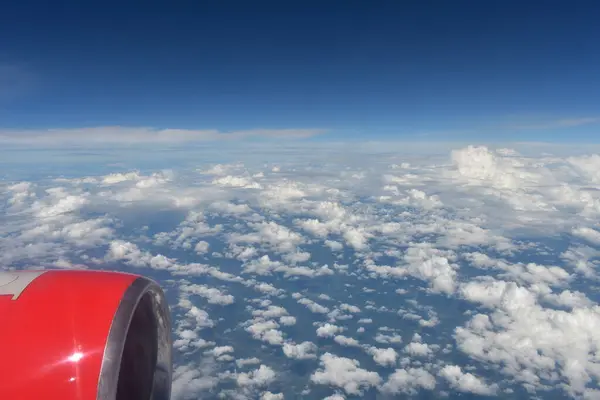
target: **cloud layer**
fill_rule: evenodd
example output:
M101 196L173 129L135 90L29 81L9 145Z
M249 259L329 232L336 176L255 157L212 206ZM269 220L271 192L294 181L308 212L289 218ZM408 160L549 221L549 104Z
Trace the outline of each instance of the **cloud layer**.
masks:
M0 143L4 144L38 146L42 147L55 146L77 146L120 145L173 144L225 140L230 141L251 138L276 139L297 139L306 138L325 133L325 129L259 129L224 132L215 129L201 130L179 129L158 129L142 127L110 127L103 127L35 130L20 130L0 129Z
M311 154L290 147L236 155L236 162L207 162L208 153L198 153L167 170L148 166L132 169L101 162L82 169L40 174L15 169L15 175L29 179L7 177L1 184L0 262L8 269L36 265L47 268L103 268L130 271L155 277L167 290L174 318L176 362L173 390L174 399L204 398L273 399L305 397L339 399L361 396L368 398L469 393L476 396L593 398L600 393L600 307L598 303L600 248L600 157L596 155L554 155L529 147L530 156L509 147L466 146L442 153L406 156L372 145L346 152L324 146Z

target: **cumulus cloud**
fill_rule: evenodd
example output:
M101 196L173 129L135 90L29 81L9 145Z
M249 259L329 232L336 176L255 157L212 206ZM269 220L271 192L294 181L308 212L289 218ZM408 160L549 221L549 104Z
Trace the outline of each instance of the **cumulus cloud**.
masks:
M404 351L413 356L426 356L430 355L433 351L428 344L424 343L414 342L410 342L404 349Z
M436 380L434 376L424 369L420 368L411 368L407 369L397 369L394 373L389 376L387 381L382 385L381 390L386 393L395 394L405 393L413 395L416 394L419 389L424 389L433 390L436 385Z
M197 254L204 254L208 252L209 247L209 243L205 241L200 241L195 245L194 249Z
M240 386L265 386L272 382L275 379L276 375L275 371L269 367L263 364L258 369L251 371L247 373L240 373L237 377L237 384Z
M315 352L317 351L317 347L314 343L310 342L303 342L299 344L287 343L284 344L282 349L287 358L302 359L311 359L316 358Z
M283 345L284 341L283 333L276 328L279 328L279 324L272 320L264 320L263 319L251 321L255 322L249 325L246 329L255 339L263 341L272 345Z
M55 162L51 172L21 163L18 168L6 168L0 186L0 260L5 270L28 268L93 268L118 270L151 276L165 288L172 312L175 359L173 398L270 398L371 396L429 396L441 393L453 398L459 392L510 397L525 390L530 396L595 397L599 380L600 316L597 293L600 280L600 212L598 155L555 146L513 146L406 145L409 150L389 144L367 144L343 150L331 144L251 145L243 150L233 145L217 154L208 149L135 151L123 158L96 151L105 158L95 164L95 152L79 165L80 151L73 149L73 164ZM120 132L130 143L143 133ZM156 131L154 143L171 140ZM37 152L34 157L52 157L51 153Z
M593 355L599 343L600 338L595 332L596 327L600 325L600 309L598 305L579 307L575 306L571 312L544 307L538 300L537 287L529 289L512 282L494 281L468 284L463 289L464 296L468 299L493 309L492 318L485 314L478 314L472 317L465 327L456 327L456 339L460 349L474 358L494 363L504 363L503 372L529 385L541 385L540 378L553 381L561 377L569 382L568 390L574 393L583 393L591 382L599 378L596 361ZM520 343L517 348L511 343Z
M283 393L273 393L269 391L265 392L261 395L261 400L282 400L285 398L284 397Z
M340 327L332 324L327 323L322 326L318 328L317 328L316 332L317 336L322 337L331 337L335 335L336 333L344 331L342 330L344 329Z
M585 240L594 245L600 246L600 231L586 227L579 227L572 230L573 235L577 236Z
M334 337L334 341L339 344L343 346L347 346L358 347L360 346L360 343L356 339L342 335L337 335Z
M279 320L280 324L287 326L295 325L296 323L296 318L292 316L282 316Z
M373 360L378 364L382 366L395 366L398 356L397 352L392 348L381 349L375 347L371 347L368 351L373 356Z
M345 400L345 397L343 395L339 394L333 394L335 395L328 396L323 399L324 400Z
M322 367L311 375L311 381L318 384L329 385L341 388L349 395L360 395L365 388L379 385L382 379L377 373L360 368L360 363L355 360L343 357L339 357L329 353L325 353L320 358L320 366Z
M208 287L204 285L200 285L194 284L188 285L184 284L180 286L181 290L190 294L200 296L206 298L209 304L213 304L226 305L234 303L234 297L230 295L224 293L218 289Z
M470 373L463 372L459 366L453 365L447 365L440 371L440 375L446 379L452 387L462 392L468 392L483 395L495 395L497 390L497 385L488 385L481 379Z
M432 291L451 294L455 291L456 287L455 281L457 265L451 263L451 258L454 258L454 252L442 251L426 246L417 246L408 249L403 257L405 265L396 267L384 265L377 265L371 260L367 260L366 268L373 273L387 277L392 277L403 278L407 276L413 276L426 281L430 284Z

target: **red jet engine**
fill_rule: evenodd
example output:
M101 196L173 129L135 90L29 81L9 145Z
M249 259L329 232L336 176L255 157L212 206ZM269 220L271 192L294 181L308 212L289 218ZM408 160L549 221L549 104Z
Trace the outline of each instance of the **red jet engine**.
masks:
M137 275L113 272L82 270L58 270L32 271L0 271L0 399L123 400L166 400L170 399L172 372L172 346L170 312L163 292L154 281Z

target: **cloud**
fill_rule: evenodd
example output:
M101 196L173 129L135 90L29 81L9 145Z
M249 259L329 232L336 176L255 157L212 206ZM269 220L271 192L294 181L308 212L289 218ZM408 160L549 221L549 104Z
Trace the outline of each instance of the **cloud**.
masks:
M221 347L216 347L212 349L213 354L217 357L221 355L226 353L230 353L234 350L232 346L219 346Z
M248 373L240 373L237 377L237 384L240 386L266 386L275 379L276 375L275 371L269 367L265 365L261 365L258 369L251 371Z
M600 246L600 232L596 230L590 228L584 227L573 228L572 234L581 238L597 246Z
M361 395L363 389L379 385L381 381L380 377L377 373L360 368L360 363L355 360L343 357L339 357L329 353L325 353L320 358L320 366L322 367L311 375L311 381L318 384L330 385L338 387L344 390L348 395Z
M142 127L107 126L103 127L33 130L20 130L0 129L0 143L16 145L39 146L47 147L51 146L126 145L175 144L221 140L231 141L252 138L277 139L302 139L325 133L325 129L259 129L224 132L212 129L204 130L176 129L161 129Z
M433 352L429 345L425 343L414 342L410 342L403 350L412 356L427 356L431 354Z
M327 323L317 329L316 332L317 336L322 337L331 337L335 335L337 333L343 331L343 329L338 326Z
M194 394L212 390L218 385L219 379L213 375L214 371L212 365L207 363L198 365L190 364L186 365L176 366L173 371L172 394L172 399L185 399L194 395Z
M600 272L599 224L600 211L598 155L560 148L521 145L477 146L429 149L373 144L342 148L327 144L271 145L227 148L217 153L197 147L172 153L176 160L162 160L166 153L133 151L117 165L108 159L77 161L81 154L52 150L67 157L67 161L53 164L51 172L32 165L7 163L0 186L0 260L4 269L37 268L100 268L143 274L157 280L167 291L173 318L175 372L174 398L232 398L239 399L344 396L402 396L469 393L513 395L524 390L532 396L593 397L599 381L600 313L597 294ZM36 161L48 152L35 150Z
M360 345L359 341L353 338L348 337L343 335L337 335L334 337L334 341L340 345L345 346L355 347L359 347Z
M197 295L205 298L209 304L228 305L234 303L234 297L230 295L224 293L218 289L205 286L207 285L190 284L192 285L180 284L180 290L191 295Z
M279 320L280 324L288 326L295 325L296 323L296 318L292 316L282 316Z
M440 375L446 379L452 387L462 392L468 392L481 395L495 395L497 390L497 385L488 385L481 379L470 373L463 372L459 366L453 365L447 365L440 371Z
M397 394L404 393L413 395L416 394L418 389L424 389L433 390L436 385L435 377L427 371L421 368L410 368L408 369L397 369L394 373L389 376L387 381L382 385L381 389L384 393Z
M335 395L328 396L323 399L324 400L345 400L345 397L343 395L337 394L333 394Z
M296 359L313 359L317 358L315 352L317 351L317 347L314 343L310 342L303 342L299 344L287 343L284 344L282 349L286 357Z
M534 286L530 289L512 282L492 281L478 283L472 282L465 285L463 291L465 298L493 309L492 318L485 314L475 314L465 327L455 328L456 339L460 349L474 358L504 365L502 372L532 386L541 385L540 379L555 380L559 376L569 382L568 392L574 393L584 393L588 384L599 378L596 362L592 355L600 343L600 339L595 330L600 324L600 308L596 305L591 307L584 301L581 308L577 307L578 301L571 305L575 306L571 312L544 307L537 299L541 288ZM519 343L519 347L514 347L513 343Z
M283 345L284 341L283 333L276 328L279 328L279 324L272 320L255 319L249 322L253 322L249 326L244 329L251 334L254 339L260 340L270 344L271 345Z
M261 396L261 400L282 400L285 398L284 397L283 393L277 393L277 394L267 391L268 392L264 392Z
M398 357L397 352L392 348L380 349L375 347L371 347L368 351L373 357L374 361L378 364L382 366L394 366Z

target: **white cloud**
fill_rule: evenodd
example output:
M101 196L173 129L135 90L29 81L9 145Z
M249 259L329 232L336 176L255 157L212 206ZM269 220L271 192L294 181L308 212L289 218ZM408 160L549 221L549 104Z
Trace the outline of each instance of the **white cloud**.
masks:
M195 245L194 250L197 254L204 254L208 252L209 248L209 243L205 241L200 241Z
M296 318L292 316L281 316L279 320L280 324L287 326L295 325L296 323Z
M404 351L413 356L429 356L433 352L429 345L425 343L411 342L404 349Z
M452 152L452 160L458 171L461 176L469 180L469 183L476 184L484 184L488 183L494 186L507 189L515 189L519 187L520 183L516 176L516 174L512 167L505 163L484 146L468 146L467 148L456 150Z
M347 244L357 250L361 250L366 247L367 239L367 235L363 230L352 227L346 227L343 233L343 237L345 238Z
M221 202L215 202L210 205L210 209L225 214L233 214L237 215L244 214L251 212L253 210L246 204L234 204L230 202L225 202L219 201Z
M351 313L360 313L361 311L359 307L352 305L344 303L339 306L339 308L342 310L347 311Z
M234 297L230 295L224 293L220 290L215 288L211 288L204 285L190 284L192 285L180 284L180 290L193 295L197 295L206 298L209 304L213 304L226 305L234 303Z
M435 377L425 370L421 368L411 368L407 369L398 369L388 377L388 380L381 387L381 391L392 394L406 393L407 394L416 394L417 390L422 388L424 389L433 390L436 385Z
M345 335L337 335L334 337L334 341L339 344L343 346L358 347L360 346L360 343L356 339L344 336Z
M233 187L249 189L262 189L262 186L256 182L252 180L252 178L240 176L234 176L228 175L228 176L217 178L211 182L215 185L225 187Z
M311 259L311 254L307 252L303 252L297 251L297 252L285 254L283 257L284 260L292 264L303 263Z
M587 178L594 183L600 183L600 155L596 154L593 154L588 156L572 157L567 158L567 162L571 164L578 172Z
M335 335L335 334L343 331L343 328L342 328L338 326L327 323L317 329L316 332L317 336L322 337L331 337Z
M15 206L19 207L24 205L29 200L35 198L34 185L30 182L20 182L8 186L7 190L11 195L8 201L9 204L14 207Z
M277 394L267 391L268 392L264 392L261 396L261 400L282 400L285 398L284 397L283 393L277 393Z
M232 346L219 346L221 347L216 347L212 349L212 354L216 357L218 357L224 354L233 352L234 350Z
M294 252L300 244L304 243L303 237L299 234L290 230L286 227L271 221L269 222L251 223L248 225L256 231L254 233L244 234L231 234L229 239L230 243L260 243L280 252Z
M272 382L275 379L276 375L275 371L266 365L262 364L258 369L251 371L247 373L239 373L237 377L237 384L240 386L265 386Z
M325 240L325 245L329 247L332 251L339 251L343 249L343 245L337 241Z
M396 343L394 344L402 343L402 337L399 335L393 334L395 335L387 335L379 333L377 333L374 339L376 342L381 343Z
M286 316L288 313L286 309L282 307L278 306L268 305L266 309L262 310L256 310L252 312L252 315L256 317L261 317L265 319L271 319Z
M48 218L57 217L65 214L72 213L80 209L85 205L89 203L88 195L83 194L81 195L70 195L58 190L54 192L50 192L51 195L48 202L37 201L32 205L32 209L36 214L38 218Z
M329 312L329 309L309 299L305 298L302 298L297 300L298 303L303 304L311 311L314 313L325 314Z
M306 341L299 344L287 343L284 344L282 349L287 358L302 359L312 359L316 358L317 347L314 343Z
M471 283L465 285L462 290L464 297L494 310L491 318L484 314L477 314L463 327L456 328L456 340L460 350L476 359L505 365L502 372L530 385L541 386L540 379L554 381L561 378L567 380L569 385L567 390L572 393L583 393L592 380L600 378L598 364L593 355L600 342L600 338L597 334L597 328L600 324L600 307L596 305L579 308L575 306L570 312L545 308L538 303L536 292L520 286L513 282L494 281L489 282Z
M200 393L214 389L219 384L219 379L213 376L213 370L211 364L204 364L198 365L190 364L188 365L176 366L173 371L172 394L172 399L185 399L192 396L196 396Z
M335 395L328 396L322 399L325 400L345 400L345 397L343 395L337 394L333 394Z
M198 141L235 140L257 137L277 139L295 139L306 138L324 133L324 129L258 129L241 131L223 132L216 130L161 129L157 129L142 127L133 128L127 127L114 126L112 127L98 127L63 129L29 130L0 130L0 143L47 147L58 146L89 145L124 145L139 144L143 145L154 144L185 143Z
M450 262L450 258L455 257L452 252L438 250L426 245L422 245L407 249L403 259L407 265L400 267L382 266L373 264L369 260L365 268L379 275L403 278L408 275L413 276L426 281L430 284L432 291L451 294L455 291L456 285L455 279L457 274L456 270L458 266Z
M266 294L274 295L278 294L282 291L281 290L270 284L264 282L260 282L255 285L254 288L259 291Z
M247 332L251 333L254 339L260 340L270 344L271 345L283 345L284 341L283 333L275 328L279 327L278 323L272 320L254 320L252 324L245 328Z
M600 246L600 232L596 230L590 228L584 227L579 227L572 230L573 235L580 237L592 244Z
M392 348L381 349L376 347L372 347L367 350L373 356L373 360L378 364L382 366L394 366L396 363L398 357L398 353Z
M329 385L341 388L348 394L353 395L360 395L363 389L379 385L381 381L380 377L377 373L360 368L360 363L355 360L343 357L339 357L329 353L325 353L320 358L320 366L322 367L311 375L311 381L317 384Z
M249 365L260 364L260 360L258 358L254 357L253 358L241 359L237 359L236 361L236 365L240 368L245 367L243 366Z
M440 371L440 375L446 379L452 387L462 392L467 392L482 395L495 395L497 390L497 385L488 385L481 379L470 373L463 372L459 366L453 365L447 365Z

